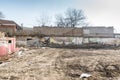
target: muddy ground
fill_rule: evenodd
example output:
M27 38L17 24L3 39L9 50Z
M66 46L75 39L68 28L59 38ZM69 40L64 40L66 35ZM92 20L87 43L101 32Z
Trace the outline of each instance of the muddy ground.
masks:
M1 62L0 67L0 80L84 80L80 78L80 75L83 73L88 73L92 75L91 77L87 78L87 80L120 80L120 50L112 50L108 49L108 50L101 49L95 50L97 49L65 49L47 48L41 48L35 49L37 48L33 48L29 49L23 49L19 52L17 52L11 55L0 58Z

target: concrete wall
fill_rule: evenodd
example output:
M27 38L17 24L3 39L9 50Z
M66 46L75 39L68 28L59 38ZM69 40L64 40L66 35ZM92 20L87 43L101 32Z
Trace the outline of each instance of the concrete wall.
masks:
M113 27L83 27L83 33L85 37L93 37L91 36L98 37L114 37L114 31Z

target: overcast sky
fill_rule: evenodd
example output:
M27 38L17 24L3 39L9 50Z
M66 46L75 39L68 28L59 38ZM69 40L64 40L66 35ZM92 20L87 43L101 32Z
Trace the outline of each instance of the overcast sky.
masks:
M120 32L120 0L0 0L0 11L2 11L5 16L5 19L8 19L13 20L19 24L19 26L22 22L24 26L28 27L32 27L38 25L38 23L37 21L41 15L48 15L51 20L52 25L54 25L54 23L55 19L54 19L56 14L61 13L59 14L63 14L67 8L73 8L82 9L84 12L85 16L86 16L88 21L90 24L90 26L114 26L115 30L115 32Z

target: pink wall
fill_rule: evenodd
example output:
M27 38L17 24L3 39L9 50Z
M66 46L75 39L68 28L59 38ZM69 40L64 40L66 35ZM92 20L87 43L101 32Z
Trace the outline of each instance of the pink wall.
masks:
M1 45L0 48L0 56L6 55L8 51L7 52L7 48L3 45Z
M4 43L2 42L3 40L0 42L0 56L1 56L5 55L10 54L16 51L16 39L14 38L5 38L4 41Z

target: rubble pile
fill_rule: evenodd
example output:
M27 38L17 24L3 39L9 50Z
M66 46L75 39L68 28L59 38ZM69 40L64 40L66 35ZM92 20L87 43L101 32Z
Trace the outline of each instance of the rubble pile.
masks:
M72 50L68 51L70 50L66 50L64 51L63 51L57 59L57 62L55 63L58 63L56 67L56 69L62 69L65 74L68 80L82 80L84 79L80 79L80 76L83 74L90 74L91 76L91 77L84 80L88 80L119 80L120 78L120 58L119 60L120 55L119 52L120 50Z
M119 80L120 78L120 55L120 50L110 50L96 49L98 50L92 49L62 49L41 47L41 48L19 48L21 49L13 54L12 54L2 57L0 57L0 80L83 80L85 77L85 80Z

